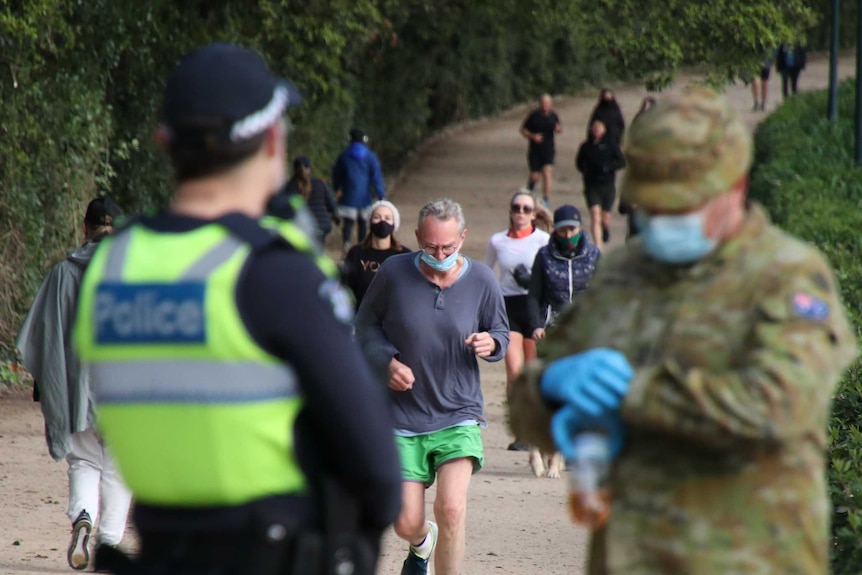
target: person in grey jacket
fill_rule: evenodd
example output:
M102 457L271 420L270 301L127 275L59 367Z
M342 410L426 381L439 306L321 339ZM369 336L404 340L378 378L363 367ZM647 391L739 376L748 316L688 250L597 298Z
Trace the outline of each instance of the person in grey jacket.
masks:
M580 211L572 205L562 205L554 212L554 231L547 245L540 248L533 263L527 297L527 310L533 339L539 340L545 337L545 328L553 324L555 317L580 293L586 289L595 270L601 253L582 230Z
M100 517L97 539L100 544L118 546L124 534L131 497L96 429L89 373L81 364L72 346L71 333L79 288L85 269L103 237L113 230L114 219L120 216L120 208L109 197L99 197L89 203L83 222L85 244L69 252L67 258L53 267L42 284L19 333L16 343L23 359L23 364L34 378L34 398L38 398L45 421L46 439L50 455L57 461L66 458L68 465L69 487L68 517L72 522L72 535L67 554L68 565L77 570L87 569L90 557L89 539L96 520Z

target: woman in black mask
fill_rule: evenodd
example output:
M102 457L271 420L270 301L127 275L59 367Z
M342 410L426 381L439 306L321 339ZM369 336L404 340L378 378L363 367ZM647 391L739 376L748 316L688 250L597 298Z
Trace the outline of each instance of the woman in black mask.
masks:
M369 232L361 243L353 246L348 252L344 261L344 276L346 285L353 291L358 308L364 295L380 266L386 259L394 255L411 252L408 248L403 247L394 235L400 224L400 215L396 207L390 201L382 200L371 205Z

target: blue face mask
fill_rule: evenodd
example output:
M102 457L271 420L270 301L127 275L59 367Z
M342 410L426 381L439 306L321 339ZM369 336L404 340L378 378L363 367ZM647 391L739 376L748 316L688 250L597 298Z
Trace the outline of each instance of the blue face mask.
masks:
M420 256L422 261L437 271L448 271L455 265L460 254L457 250L443 260L439 260L423 250L422 251Z
M707 237L704 233L704 211L680 215L665 215L647 216L641 212L637 212L637 223L641 228L641 235L644 249L651 257L659 261L672 264L686 264L693 263L704 258L714 251L717 246L717 240Z

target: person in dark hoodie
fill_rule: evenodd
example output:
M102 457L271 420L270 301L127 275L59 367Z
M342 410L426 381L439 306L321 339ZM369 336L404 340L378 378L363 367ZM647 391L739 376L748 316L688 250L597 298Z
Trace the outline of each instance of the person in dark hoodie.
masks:
M285 184L284 193L291 194L299 194L304 200L312 214L317 225L317 233L316 238L322 247L325 243L325 238L332 229L333 219L336 219L337 205L335 196L329 186L322 179L313 177L311 161L308 157L300 156L294 159L291 179Z
M608 88L603 88L600 93L599 100L591 115L588 126L588 132L587 136L589 137L591 128L595 121L600 121L606 126L606 137L621 147L625 129L625 122L621 109L616 100L613 91Z
M577 208L571 205L562 205L554 213L554 231L547 244L538 251L532 267L527 299L527 308L530 332L534 340L542 340L545 336L545 329L554 324L556 316L581 293L586 290L595 270L601 254L597 247L590 242L581 225L581 215Z
M367 146L369 139L363 130L354 127L349 134L350 143L338 158L332 173L332 183L339 201L338 213L342 220L342 231L343 251L346 253L350 246L354 222L358 225L357 243L366 236L367 221L370 206L375 199L385 200L385 186L382 172L378 158ZM371 187L375 189L376 199L372 194Z
M607 136L604 123L597 120L591 124L591 136L580 145L576 158L576 166L583 176L584 194L590 211L592 239L601 251L610 237L609 229L611 212L616 196L615 173L626 166L625 159L618 143Z
M68 253L67 258L53 267L40 287L16 341L26 368L32 374L45 423L46 439L50 455L57 461L66 458L68 464L69 488L68 516L72 523L72 535L66 558L73 569L83 570L88 567L90 555L89 538L98 517L99 527L96 538L100 544L115 546L122 540L132 495L120 478L115 465L95 427L95 417L90 390L89 372L82 366L71 342L71 331L79 288L84 272L101 239L112 231L115 219L122 214L118 205L108 197L100 197L89 202L83 222L84 244Z

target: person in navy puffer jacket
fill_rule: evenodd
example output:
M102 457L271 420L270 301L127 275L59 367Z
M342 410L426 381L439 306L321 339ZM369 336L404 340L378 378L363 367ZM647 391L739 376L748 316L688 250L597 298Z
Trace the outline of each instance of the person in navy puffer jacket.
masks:
M366 236L366 222L371 204L377 199L381 200L385 199L385 188L382 171L377 156L367 147L368 137L362 129L352 128L349 135L350 144L340 155L333 169L332 183L339 201L338 213L342 220L342 230L343 248L345 252L349 248L354 224L358 222L358 242ZM372 196L372 186L377 197Z
M581 292L586 290L601 254L600 250L593 244L582 230L580 211L572 205L562 205L554 213L554 231L548 243L539 250L535 258L531 272L527 303L530 326L534 340L541 340L545 335L545 328L553 324L556 316Z

